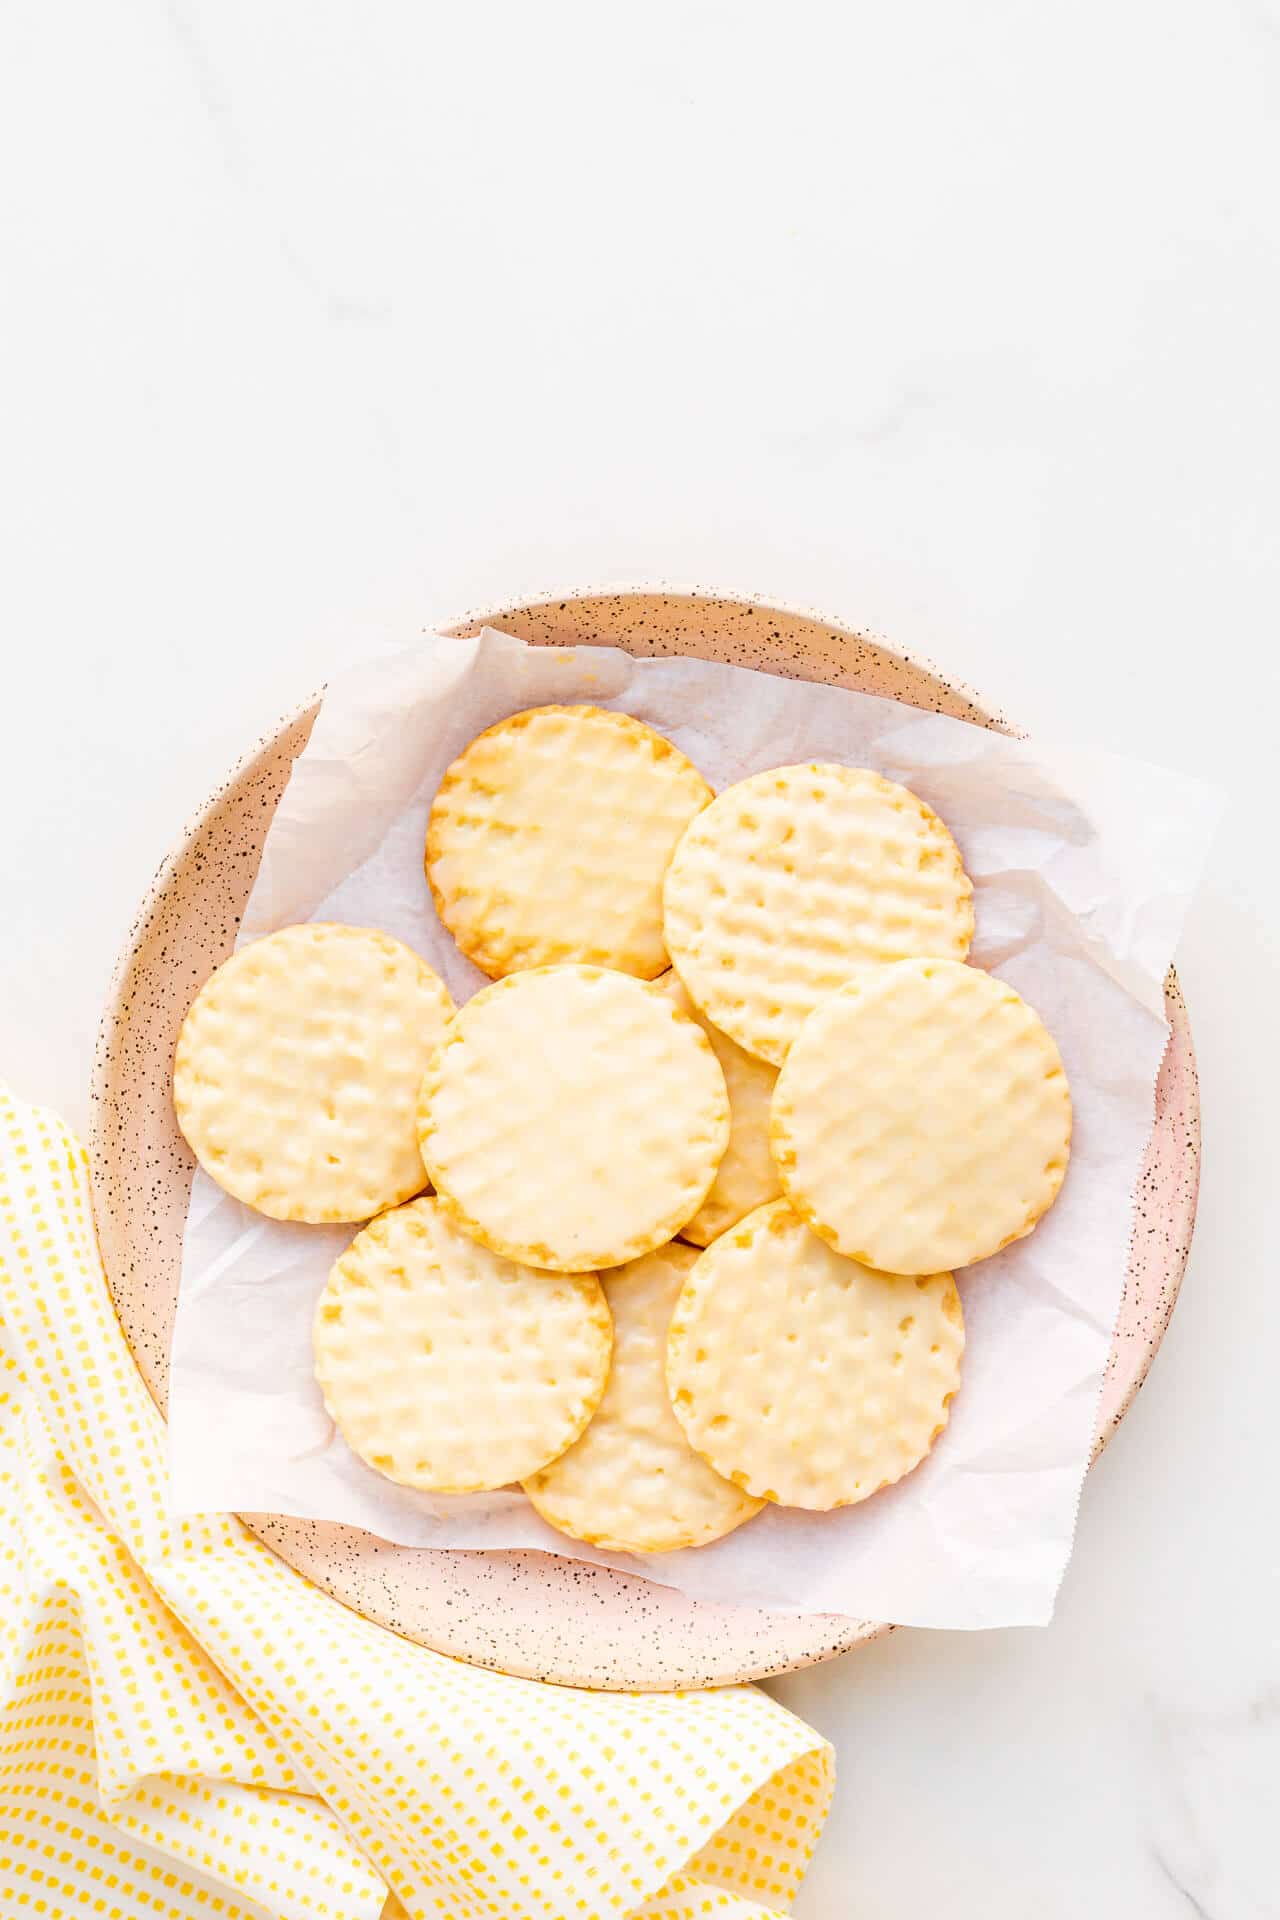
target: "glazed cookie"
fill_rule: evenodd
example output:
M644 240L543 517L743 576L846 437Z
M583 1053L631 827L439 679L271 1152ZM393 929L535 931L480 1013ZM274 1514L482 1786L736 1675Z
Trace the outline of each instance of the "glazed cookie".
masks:
M950 1402L959 1385L964 1336L959 1296L949 1273L913 1278L879 1273L834 1253L780 1200L754 1211L699 1256L677 1304L669 1334L668 1383L675 1413L689 1441L717 1472L755 1497L815 1511L858 1503L917 1467L946 1423Z
M479 992L450 1022L422 1086L419 1145L432 1180L458 1225L496 1251L531 1265L563 1271L597 1270L633 1259L670 1239L698 1212L712 1183L729 1139L729 1110L723 1075L703 1031L654 985L585 964L518 973Z
M541 1516L562 1532L615 1552L657 1553L705 1544L733 1530L755 1514L763 1504L721 1477L690 1447L671 1408L664 1370L671 1313L698 1252L693 1247L676 1242L600 1276L613 1321L614 1339L612 1366L604 1397L582 1437L552 1463L523 1484Z
M774 1093L772 1147L790 1203L812 1228L842 1254L894 1272L913 1273L971 1264L1030 1232L1061 1190L1069 1155L1072 1115L1068 1083L1056 1045L1036 1013L1006 983L974 967L938 960L912 960L862 973L813 1012L793 1044Z
M972 889L953 839L936 814L914 794L871 771L812 763L757 774L725 790L688 825L671 860L664 885L665 937L673 964L698 1008L742 1047L777 1066L808 1013L865 963L892 961L918 954L964 959L973 933Z
M435 1198L424 1198L381 1215L362 1231L334 1266L317 1307L313 1331L316 1373L326 1407L353 1452L390 1479L423 1490L457 1493L499 1488L543 1468L578 1438L600 1402L609 1369L611 1330L608 1310L596 1276L535 1272L494 1254L457 1230Z
M780 1181L770 1148L770 1111L777 1070L744 1050L697 1011L675 971L670 969L657 983L681 1009L695 1019L705 1033L724 1073L730 1108L729 1142L709 1193L694 1217L681 1230L681 1238L703 1247L753 1209L780 1193Z
M615 968L653 979L668 965L662 935L661 882L675 845L689 821L711 801L711 790L693 765L663 736L626 714L585 706L549 706L519 713L480 734L446 772L431 809L426 846L426 871L440 918L469 958L490 975L577 961Z
M308 923L279 930L234 953L206 982L187 1013L178 1037L174 1069L174 1098L179 1126L204 1170L230 1195L272 1218L318 1224L361 1220L422 1190L428 1182L417 1145L416 1102L422 1076L452 1009L444 984L418 956L383 932L326 923Z

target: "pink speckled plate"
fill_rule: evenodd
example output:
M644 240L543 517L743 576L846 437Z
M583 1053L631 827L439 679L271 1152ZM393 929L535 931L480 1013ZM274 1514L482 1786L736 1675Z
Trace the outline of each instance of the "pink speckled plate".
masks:
M532 1552L480 1553L403 1549L344 1526L257 1514L245 1518L286 1562L360 1613L422 1643L479 1664L568 1684L627 1690L686 1688L761 1677L828 1658L887 1630L878 1624L835 1615L794 1616L698 1603L659 1585L584 1563ZM164 1411L183 1225L194 1164L172 1117L171 1062L178 1026L195 989L230 951L275 804L315 719L314 700L250 753L208 802L161 869L128 939L102 1023L94 1080L91 1152L99 1239L117 1311L143 1376ZM930 668L829 622L740 600L693 594L630 592L573 598L492 612L485 619L532 642L561 645L614 644L639 655L687 653L863 690L1007 731L1007 722ZM1165 1331L1183 1274L1195 1213L1199 1158L1199 1118L1194 1057L1185 1007L1172 974L1165 993L1172 1037L1157 1087L1155 1120L1141 1185L1128 1279L1099 1410L1097 1449L1127 1411ZM484 621L474 618L454 630L472 634Z

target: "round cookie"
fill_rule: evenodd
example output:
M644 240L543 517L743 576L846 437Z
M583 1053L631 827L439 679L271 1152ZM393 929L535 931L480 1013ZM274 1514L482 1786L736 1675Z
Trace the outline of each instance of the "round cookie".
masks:
M453 1008L438 976L410 949L377 930L317 922L283 928L234 953L204 984L182 1023L174 1059L174 1099L179 1127L206 1173L234 1198L275 1219L320 1224L362 1220L421 1191L428 1182L416 1141L416 1100L423 1073Z
M729 1110L723 1075L704 1033L656 987L618 972L575 965L517 973L479 992L451 1020L423 1082L419 1108L420 1148L432 1180L457 1225L496 1251L534 1266L573 1272L617 1265L663 1244L696 1214L711 1185L729 1137Z
M1007 984L972 966L937 960L910 960L860 974L814 1012L793 1044L774 1091L772 1147L790 1204L825 1241L847 1256L902 1274L969 1265L1030 1232L1060 1191L1068 1159L1072 1120L1069 1088L1057 1047L1036 1013Z
M681 1238L703 1248L754 1208L781 1193L780 1181L770 1148L770 1111L777 1070L744 1050L697 1011L676 972L670 969L656 984L702 1027L720 1064L726 1083L730 1112L729 1142L709 1193L694 1217L681 1230Z
M695 1248L675 1242L600 1276L613 1321L614 1341L611 1371L603 1399L579 1441L525 1483L525 1491L542 1517L562 1532L615 1552L658 1553L705 1544L730 1532L758 1512L762 1504L721 1477L689 1445L671 1409L665 1374L668 1327L677 1299L698 1254Z
M437 1200L428 1196L381 1215L362 1231L332 1269L316 1310L313 1335L316 1375L327 1409L351 1449L376 1470L400 1484L442 1493L474 1492L508 1485L544 1467L579 1437L599 1403L609 1370L612 1325L596 1276L541 1273L505 1260L456 1230Z
M964 959L973 933L972 888L951 835L936 814L914 794L870 771L814 762L756 774L722 792L686 829L672 858L664 885L664 928L671 959L696 1005L745 1050L779 1066L806 1015L866 962L890 962L918 954Z
M668 1341L668 1384L674 1411L691 1445L723 1476L762 1500L820 1511L857 1503L904 1476L923 1460L948 1418L948 1406L959 1385L964 1336L960 1300L950 1273L914 1278L879 1273L834 1253L779 1199L753 1212L699 1256L676 1306Z
M676 843L691 818L709 803L713 792L692 764L667 739L628 715L587 706L550 706L521 712L480 734L446 772L432 806L426 842L425 869L439 915L463 951L489 975L578 961L616 968L649 980L668 965L662 934L661 881Z

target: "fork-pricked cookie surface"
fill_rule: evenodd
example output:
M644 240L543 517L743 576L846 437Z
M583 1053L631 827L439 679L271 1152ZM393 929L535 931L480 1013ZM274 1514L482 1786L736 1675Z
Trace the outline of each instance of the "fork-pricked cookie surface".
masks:
M665 1372L668 1329L674 1306L698 1253L691 1245L672 1243L599 1277L613 1319L614 1343L609 1379L600 1404L581 1438L547 1467L524 1482L526 1492L542 1517L562 1532L615 1552L658 1553L705 1544L735 1529L759 1511L762 1503L721 1477L688 1443L670 1405Z
M479 992L451 1020L422 1085L419 1144L432 1181L458 1224L494 1250L535 1266L571 1272L619 1265L669 1240L698 1211L713 1181L729 1137L729 1108L723 1075L705 1034L654 985L602 968L574 965L516 973Z
M938 816L916 795L871 771L810 762L756 774L725 790L686 827L664 881L664 932L672 962L696 1004L715 1024L748 1051L778 1066L805 1017L863 964L888 962L918 954L964 959L973 934L972 889L953 838Z
M174 1098L179 1126L206 1172L230 1195L272 1218L318 1224L362 1220L421 1191L428 1182L417 1145L416 1110L420 1081L453 1006L441 979L416 954L380 930L309 922L281 929L239 950L219 967L198 993L181 1026L174 1058Z
M677 1303L668 1337L668 1384L674 1411L692 1446L723 1476L756 1497L820 1512L859 1502L908 1473L923 1459L947 1421L949 1404L959 1385L964 1336L960 1300L950 1273L911 1278L877 1272L844 1258L815 1236L781 1199L756 1210L699 1255Z
M1068 1083L1056 1045L1034 1010L1006 983L974 967L940 960L912 960L865 971L825 1002L804 1024L781 1071L773 1100L772 1143L782 1182L794 1208L831 1246L852 1257L901 1274L969 1265L1030 1232L1059 1193L1068 1163L1072 1116Z
M702 1248L756 1207L780 1194L780 1181L770 1148L770 1114L777 1069L746 1052L698 1011L675 971L670 969L657 983L704 1030L724 1074L730 1109L729 1141L709 1193L695 1216L680 1229L682 1238Z
M588 706L547 706L517 714L480 734L447 770L431 808L425 865L439 916L465 954L494 978L522 969L582 961L653 979L668 966L662 931L662 880L674 846L688 823L712 798L711 790L691 762L663 736L629 715Z
M540 1470L577 1439L600 1401L608 1373L611 1339L610 1315L595 1275L536 1272L497 1255L456 1229L435 1197L426 1197L385 1213L370 1223L335 1264L316 1308L313 1333L316 1373L326 1407L351 1449L387 1478L423 1490L457 1493L496 1489Z

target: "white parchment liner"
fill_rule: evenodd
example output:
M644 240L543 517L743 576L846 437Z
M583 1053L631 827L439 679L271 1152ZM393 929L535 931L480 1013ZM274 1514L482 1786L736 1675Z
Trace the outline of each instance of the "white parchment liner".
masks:
M428 807L445 767L480 729L530 705L580 701L616 707L649 722L681 746L717 789L758 770L811 758L872 767L923 795L953 830L976 888L977 934L971 958L1009 981L1037 1008L1058 1041L1072 1085L1075 1122L1070 1170L1058 1204L1031 1237L958 1275L968 1328L964 1376L948 1428L925 1463L897 1487L829 1516L772 1508L722 1542L668 1556L604 1554L548 1529L518 1491L436 1498L392 1485L352 1456L326 1416L312 1376L310 1332L314 1301L352 1230L273 1224L237 1203L197 1172L189 1211L170 1382L171 1499L176 1512L231 1509L349 1522L402 1545L541 1549L642 1573L702 1598L942 1627L982 1628L1047 1620L1069 1555L1103 1370L1125 1278L1134 1189L1152 1121L1155 1079L1166 1040L1162 985L1219 811L1214 793L1147 764L1027 743L871 696L690 659L637 660L614 649L545 650L488 630L473 640L438 638L362 666L333 683L273 820L240 941L307 918L380 926L429 959L459 1002L485 983L437 921L421 867Z

